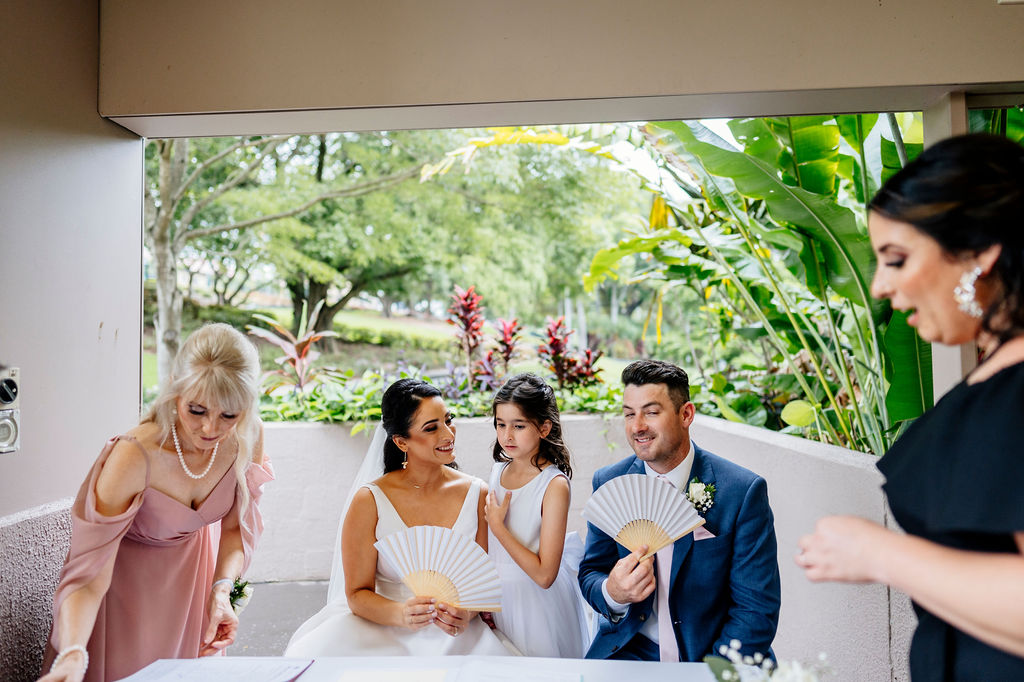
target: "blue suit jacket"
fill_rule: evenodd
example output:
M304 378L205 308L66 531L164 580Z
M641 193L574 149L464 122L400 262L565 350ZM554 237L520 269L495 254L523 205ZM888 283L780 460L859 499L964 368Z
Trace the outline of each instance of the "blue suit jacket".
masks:
M694 459L690 476L717 487L713 504L706 514L706 529L717 537L694 541L692 532L674 543L669 602L681 661L700 661L734 639L741 641L744 655L758 652L772 656L770 647L776 633L780 606L780 582L773 517L768 501L766 481L748 470L694 445ZM608 658L627 645L651 615L656 592L640 603L630 605L628 612L614 623L601 587L615 563L630 552L592 524L588 524L587 545L578 575L583 595L600 616L599 629L586 658ZM645 473L642 460L632 456L595 472L593 483L594 490L615 476Z

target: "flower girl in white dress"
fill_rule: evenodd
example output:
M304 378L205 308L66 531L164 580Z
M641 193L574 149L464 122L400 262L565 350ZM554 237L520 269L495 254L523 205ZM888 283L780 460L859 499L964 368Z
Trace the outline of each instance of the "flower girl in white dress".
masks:
M503 609L493 615L495 624L525 656L583 658L590 640L576 576L583 546L575 532L566 537L571 471L568 451L562 442L558 408L552 387L533 374L519 374L509 379L497 393L492 404L497 438L493 455L496 463L492 470L485 513L489 529L488 547L502 581Z

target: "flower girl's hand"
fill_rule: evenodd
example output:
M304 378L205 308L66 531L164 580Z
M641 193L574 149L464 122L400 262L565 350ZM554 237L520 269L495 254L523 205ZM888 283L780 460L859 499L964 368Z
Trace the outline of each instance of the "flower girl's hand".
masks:
M508 512L511 496L511 491L506 492L502 503L498 505L495 493L493 490L488 493L486 500L484 513L488 526L493 529L499 526L503 526Z
M440 603L437 605L438 611L438 616L435 623L442 630L452 636L457 636L465 630L473 614L468 611L446 603Z
M414 596L406 601L403 606L403 622L404 626L412 630L417 630L422 628L428 626L435 621L437 615L436 600L429 597L416 597Z

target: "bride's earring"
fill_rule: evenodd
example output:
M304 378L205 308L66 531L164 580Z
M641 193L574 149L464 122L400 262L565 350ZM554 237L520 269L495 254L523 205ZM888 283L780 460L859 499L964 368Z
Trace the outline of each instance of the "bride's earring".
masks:
M973 269L963 273L958 284L954 289L953 296L958 305L959 310L974 318L981 318L985 312L976 300L976 282L982 273L982 269L977 266Z
M402 464L402 469L406 469L407 468L408 460L408 452L404 450L403 451L403 456L404 456Z

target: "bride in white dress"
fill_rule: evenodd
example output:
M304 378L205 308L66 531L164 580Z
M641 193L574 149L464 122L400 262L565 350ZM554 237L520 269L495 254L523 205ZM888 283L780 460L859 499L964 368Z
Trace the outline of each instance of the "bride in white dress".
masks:
M486 492L481 480L446 466L454 462L455 427L436 387L416 379L400 379L386 390L382 402L382 421L345 506L326 607L305 622L293 635L284 655L298 657L408 655L506 655L510 653L477 614L446 604L413 596L389 566L379 560L374 544L378 539L416 525L444 526L475 539L486 550L487 530L482 518ZM358 485L383 472L382 476L365 485Z

